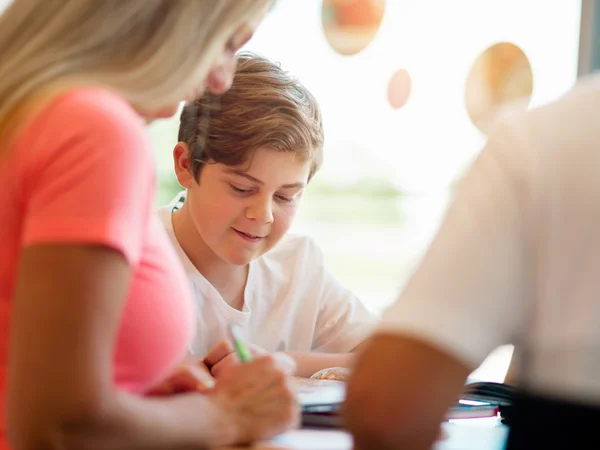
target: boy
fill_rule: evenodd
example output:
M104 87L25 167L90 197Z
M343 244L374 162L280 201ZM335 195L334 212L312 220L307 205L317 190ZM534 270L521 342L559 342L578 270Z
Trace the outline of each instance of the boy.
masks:
M351 352L361 344L376 324L376 320L353 294L346 289L325 269L321 252L309 237L286 235L298 208L304 189L322 162L323 132L320 111L315 99L298 81L269 60L244 52L239 59L231 90L219 97L208 94L185 107L182 113L178 142L173 153L177 180L187 190L158 212L180 256L193 287L198 309L198 334L192 346L193 353L204 358L213 372L230 351L218 343L227 338L227 324L237 324L251 344L270 352L285 352L295 360L298 376L309 376L325 367L348 366L352 362Z

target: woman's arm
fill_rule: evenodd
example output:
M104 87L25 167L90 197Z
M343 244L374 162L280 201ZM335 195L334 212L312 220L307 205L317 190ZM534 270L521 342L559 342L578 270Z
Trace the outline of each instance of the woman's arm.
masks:
M117 391L113 383L112 354L131 271L123 256L117 251L102 247L67 245L38 245L25 249L21 258L11 320L10 353L7 401L7 430L10 443L13 450L46 449L185 449L227 444L281 432L295 423L292 393L284 390L285 383L281 372L274 370L273 361L264 360L232 370L222 386L218 386L212 395L188 394L165 398L145 398ZM263 390L234 397L233 391L239 392L240 387L233 385L248 382ZM264 410L257 412L250 407L254 404L261 404ZM232 376L236 370L245 370L245 376Z
M208 399L200 395L183 396L169 400L146 399L116 391L112 378L112 353L131 272L123 256L116 251L101 247L65 245L41 245L28 248L23 252L11 319L10 356L8 386L7 425L10 442L14 450L41 448L153 449L198 447L201 443L217 442L219 435L226 439L229 432L224 419Z

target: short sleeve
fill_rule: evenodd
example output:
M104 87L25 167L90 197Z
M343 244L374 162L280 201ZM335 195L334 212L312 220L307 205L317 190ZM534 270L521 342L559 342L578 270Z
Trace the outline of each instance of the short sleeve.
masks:
M312 243L313 247L312 251L317 273L312 278L313 282L321 284L319 291L321 296L319 303L319 309L313 344L313 351L328 353L343 353L350 352L363 342L373 331L378 323L378 317L368 311L358 297L340 283L324 266L323 255L316 245Z
M477 367L494 348L511 342L523 324L527 300L526 285L527 251L523 202L527 188L523 178L523 170L526 148L522 147L505 132L500 132L490 140L463 180L438 233L397 302L384 313L380 331L406 334L430 343L453 356L473 368Z
M82 90L71 92L58 99L29 125L19 143L27 147L21 199L25 213L22 242L24 246L45 243L68 243L105 245L121 252L132 265L139 261L151 211L154 187L154 161L143 121L125 101L111 93L100 90Z

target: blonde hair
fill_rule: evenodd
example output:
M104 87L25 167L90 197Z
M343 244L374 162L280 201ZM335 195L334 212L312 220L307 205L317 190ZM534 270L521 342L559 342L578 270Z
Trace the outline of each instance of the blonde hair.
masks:
M14 124L10 123L21 104L46 87L55 84L98 84L119 92L135 107L142 111L154 111L171 104L176 104L202 84L214 60L224 48L227 39L244 20L261 11L272 0L15 0L0 17L0 140Z
M295 153L311 163L309 180L321 166L324 137L320 108L314 96L294 77L282 69L280 65L256 54L244 52L238 56L237 67L231 88L224 95L216 96L209 93L184 107L181 115L178 141L188 143L190 166L197 181L203 166L208 163L219 163L234 167L248 162L257 149L263 147L277 151Z

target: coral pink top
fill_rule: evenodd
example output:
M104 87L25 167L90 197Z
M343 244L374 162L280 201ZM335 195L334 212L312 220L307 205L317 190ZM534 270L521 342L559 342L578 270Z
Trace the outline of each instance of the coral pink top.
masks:
M11 147L0 152L0 299L0 449L6 448L3 411L5 403L9 329L19 255L24 247L46 243L64 243L105 245L122 253L132 267L133 275L121 321L114 354L114 380L117 387L139 394L169 373L184 356L194 331L193 308L189 286L180 262L153 211L153 200L155 188L155 162L143 120L122 97L98 88L75 89L59 96L29 122Z

